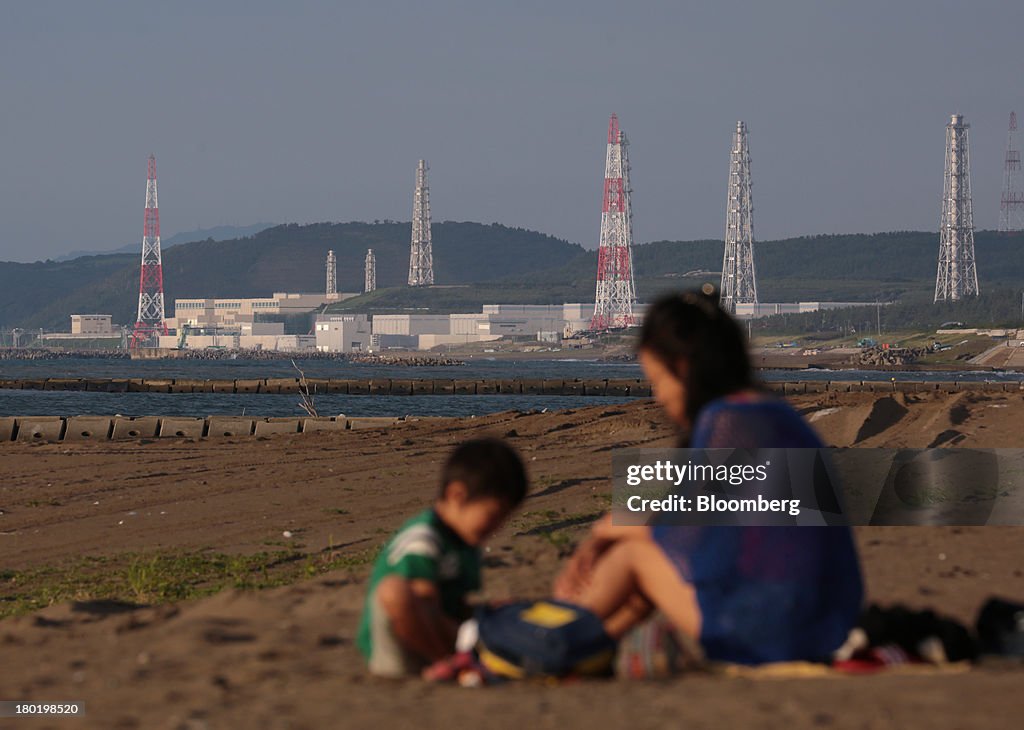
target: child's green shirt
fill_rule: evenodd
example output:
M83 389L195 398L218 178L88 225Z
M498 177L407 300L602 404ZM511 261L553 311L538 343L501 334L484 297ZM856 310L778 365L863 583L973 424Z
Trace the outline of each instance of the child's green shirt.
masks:
M480 588L480 551L467 544L437 516L433 509L428 509L406 522L386 545L376 560L371 575L356 642L365 657L369 657L372 652L370 624L370 608L377 585L385 576L396 575L406 579L422 579L435 583L438 588L442 609L446 614L457 620L464 619L465 598L467 594Z

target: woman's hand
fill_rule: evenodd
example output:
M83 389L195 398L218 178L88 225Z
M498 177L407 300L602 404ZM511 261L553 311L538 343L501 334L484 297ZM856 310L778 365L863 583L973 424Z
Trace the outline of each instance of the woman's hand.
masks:
M605 551L618 540L650 536L649 528L641 526L617 526L612 524L611 514L607 514L594 524L587 538L579 544L563 570L556 579L554 585L554 597L560 600L575 601L589 585L595 565Z
M560 600L575 601L590 583L594 567L601 554L610 546L611 542L592 535L579 544L563 570L557 578L554 585L554 597Z

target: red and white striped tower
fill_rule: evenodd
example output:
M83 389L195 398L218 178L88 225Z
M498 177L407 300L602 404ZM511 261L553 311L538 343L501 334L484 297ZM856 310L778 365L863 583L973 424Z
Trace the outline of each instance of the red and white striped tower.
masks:
M148 167L140 280L137 320L134 327L130 344L130 348L155 345L157 336L168 334L165 317L159 216L155 157L151 154L148 159Z
M627 141L624 133L620 130L617 116L613 114L609 122L606 157L606 164L594 312L591 322L591 330L598 331L635 325L633 308L636 302L631 255L632 229Z

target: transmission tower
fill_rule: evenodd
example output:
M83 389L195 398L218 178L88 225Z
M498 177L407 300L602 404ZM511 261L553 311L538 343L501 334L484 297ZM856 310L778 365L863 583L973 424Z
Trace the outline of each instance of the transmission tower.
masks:
M595 307L590 327L596 331L636 324L632 310L636 300L633 276L631 246L632 238L631 190L629 182L628 143L625 135L620 129L617 117L614 113L609 121L606 155L606 162L595 298Z
M721 305L728 313L735 314L737 304L758 303L753 248L753 235L750 160L746 124L738 120L733 138L730 159L727 201L727 218L723 264L720 288Z
M968 125L964 123L962 115L954 114L946 128L946 142L944 187L940 228L940 244L934 301L957 300L980 294L975 263L973 216L970 179Z
M336 257L333 250L329 250L327 255L326 266L326 294L328 298L337 297Z
M1024 230L1024 188L1021 183L1021 164L1020 151L1015 148L1017 125L1016 113L1012 111L1010 115L1007 148L1004 166L1004 181L1001 199L1000 210L999 232L1014 233Z
M420 160L417 167L412 226L410 261L408 284L412 286L425 286L434 284L434 277L432 261L431 222L429 191L426 174L428 169L425 160Z
M137 318L133 331L130 344L130 348L155 345L155 341L158 336L168 334L165 318L159 215L155 156L151 154L148 159L145 214Z
M375 256L372 248L367 251L365 262L365 275L364 292L370 292L376 290Z

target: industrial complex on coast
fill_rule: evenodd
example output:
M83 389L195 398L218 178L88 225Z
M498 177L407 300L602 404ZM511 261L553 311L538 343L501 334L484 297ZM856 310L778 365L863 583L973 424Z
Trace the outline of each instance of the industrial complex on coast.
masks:
M120 338L126 348L268 350L290 352L316 351L338 353L421 350L511 339L557 344L565 340L585 343L587 335L638 325L645 307L638 300L633 276L631 191L627 140L615 114L608 125L603 199L594 302L541 305L489 303L478 311L454 313L361 313L342 311L330 306L376 290L376 257L372 248L366 251L362 292L338 292L335 251L326 251L325 284L323 293L279 293L257 298L194 298L173 300L173 316L166 316L155 158L148 159L145 217L136 323L122 328L112 323L110 314L71 314L71 333L40 334L40 343ZM739 120L733 133L730 153L723 260L719 288L721 306L740 319L867 305L863 302L811 302L765 303L758 299L755 261L748 128ZM958 113L947 123L944 186L934 301L939 302L978 296L979 288L974 255L974 229L970 183L968 126ZM420 160L416 169L407 284L411 287L435 287L427 161ZM1020 156L1015 147L1016 115L1011 113L999 229L1010 232L1024 227L1024 192L1020 188Z

